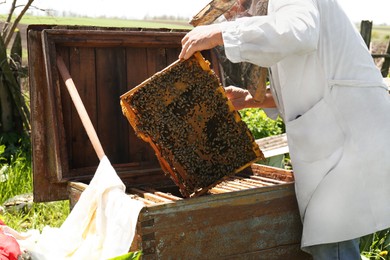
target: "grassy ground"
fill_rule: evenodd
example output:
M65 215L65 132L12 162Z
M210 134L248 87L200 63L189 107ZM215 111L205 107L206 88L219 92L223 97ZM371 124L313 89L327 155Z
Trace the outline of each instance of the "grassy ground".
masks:
M27 195L32 193L31 151L29 136L21 137L11 134L2 134L0 137L0 205L2 205L10 199L16 196L22 195L21 203L16 206L6 207L2 213L0 213L0 218L8 225L19 231L25 231L29 229L36 229L41 230L46 224L55 227L59 227L69 214L69 202L65 201L46 203L32 203Z
M91 26L114 27L125 27L148 28L163 28L182 29L186 29L191 28L187 21L165 20L137 20L100 18L78 17L65 17L37 16L24 16L20 23L25 24L45 24L68 25L87 25ZM0 21L2 18L0 15Z
M390 26L386 26L382 25L383 26L373 26L372 33L372 38L374 41L385 42L389 43L388 42L390 38Z

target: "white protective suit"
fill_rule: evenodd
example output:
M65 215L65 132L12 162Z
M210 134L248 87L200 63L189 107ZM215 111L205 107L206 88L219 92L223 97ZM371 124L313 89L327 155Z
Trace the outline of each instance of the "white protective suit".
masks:
M221 23L225 51L228 58L233 62L250 62L270 69L273 94L280 113L285 121L295 178L296 193L303 224L302 247L326 243L331 243L352 239L390 227L390 98L382 77L356 28L349 20L336 0L269 0L267 16L244 17L231 22Z

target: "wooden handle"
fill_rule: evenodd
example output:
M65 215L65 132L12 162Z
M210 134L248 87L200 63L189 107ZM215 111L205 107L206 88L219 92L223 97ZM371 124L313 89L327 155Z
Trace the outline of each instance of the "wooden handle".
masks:
M99 160L101 160L105 155L105 154L99 139L83 103L80 97L76 87L64 62L61 56L57 56L57 66L60 73L64 81L68 91L75 106L84 127L91 142Z

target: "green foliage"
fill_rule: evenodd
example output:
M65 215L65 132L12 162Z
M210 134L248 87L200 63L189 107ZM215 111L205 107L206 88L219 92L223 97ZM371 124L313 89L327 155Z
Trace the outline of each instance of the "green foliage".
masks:
M390 258L390 253L389 255L390 247L390 229L387 229L361 238L360 243L360 249L362 253L362 259L379 260L389 260Z
M16 210L6 211L3 215L3 221L9 226L19 231L26 231L30 229L34 229L42 231L45 226L56 227L60 227L70 212L70 207L68 201L57 201L59 202L39 203L34 203L30 206L26 206L21 210Z
M30 142L27 136L20 137L13 133L8 133L0 135L0 204L4 203L8 199L19 194L28 193L32 191L31 160Z
M266 114L262 109L255 108L245 109L239 111L243 121L247 124L249 129L253 135L256 140L262 138L276 135L281 134L285 132L285 125L280 117L275 120L269 118ZM266 158L265 160L259 161L257 163L274 167L281 168L285 168L289 163L289 156L285 157L283 154L279 156L275 156L270 158Z
M0 135L0 206L9 199L22 194L30 194L32 190L31 152L31 145L29 136L25 135L21 137L14 133L9 133ZM41 230L44 226L48 225L52 227L59 227L64 221L69 214L70 209L68 201L58 201L60 202L42 203L33 203L24 207L19 210L8 210L0 216L3 221L9 226L19 231L25 231L29 229L36 229Z
M268 117L262 109L249 108L251 109L244 109L239 111L243 121L247 124L249 129L252 133L255 139L258 139L266 137L280 134L284 133L285 129L284 124L281 118L274 120Z

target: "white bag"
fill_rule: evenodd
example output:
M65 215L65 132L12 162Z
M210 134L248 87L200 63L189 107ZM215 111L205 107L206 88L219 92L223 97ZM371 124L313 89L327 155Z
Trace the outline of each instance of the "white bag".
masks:
M31 235L26 239L17 240L23 250L27 250L31 255L34 260L70 259L74 260L91 259L107 259L127 253L134 237L136 225L139 213L144 205L142 202L130 198L125 192L125 186L114 170L107 157L105 155L100 162L99 166L94 176L89 185L82 194L79 200L65 221L60 228L45 227L40 234L37 230L32 230L23 235Z

